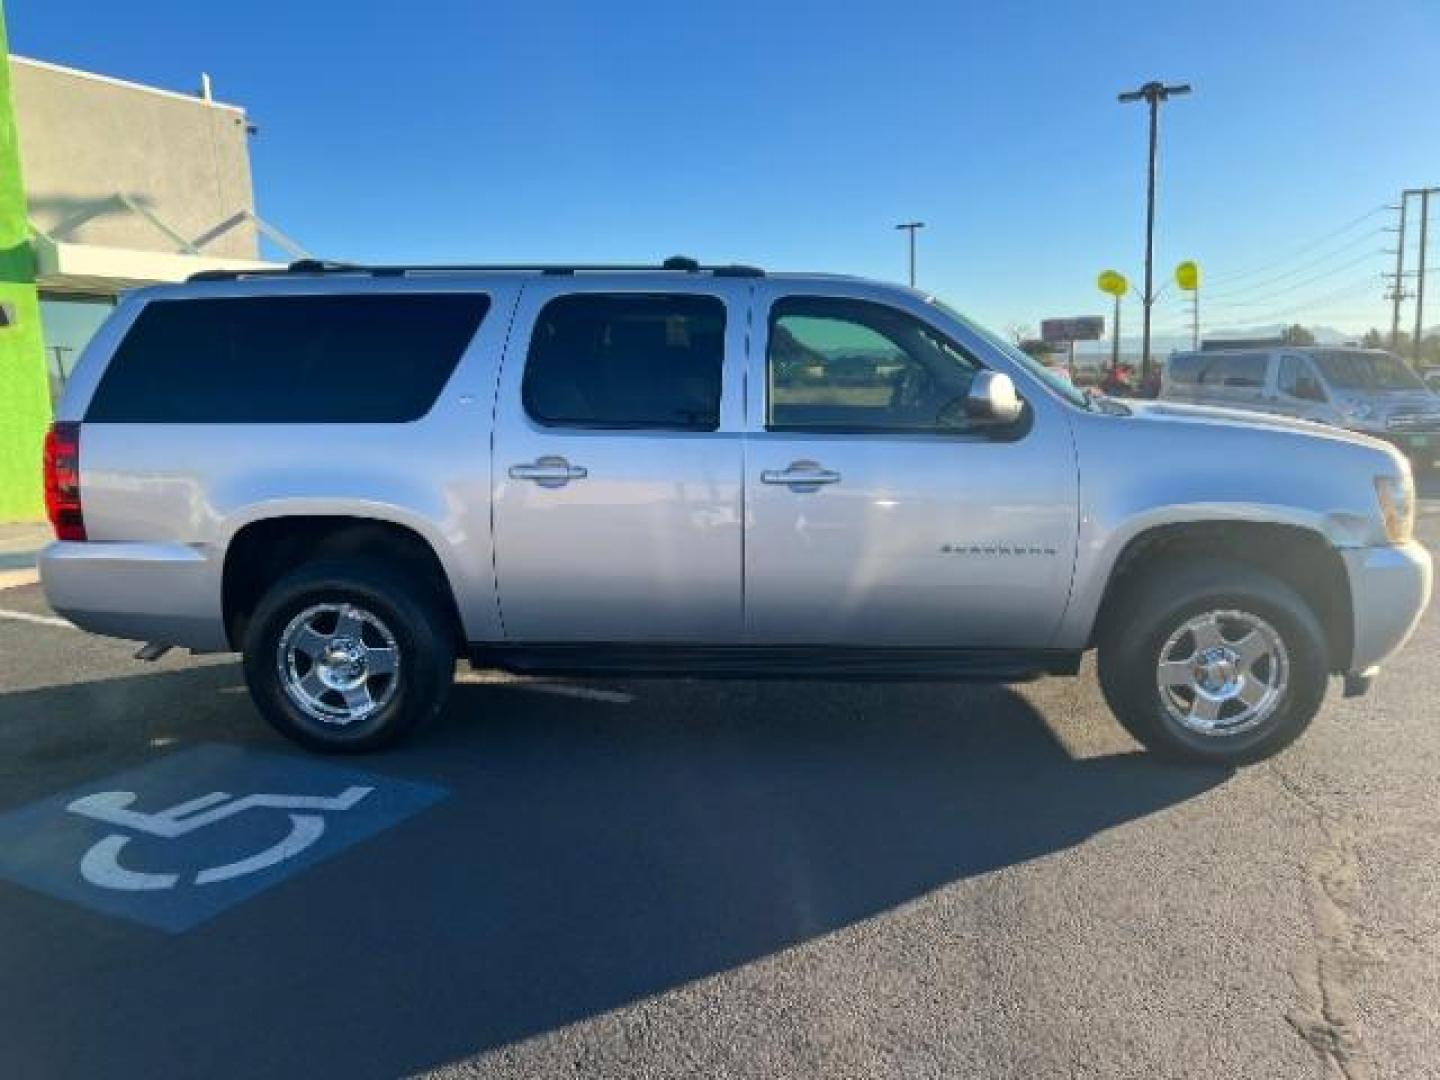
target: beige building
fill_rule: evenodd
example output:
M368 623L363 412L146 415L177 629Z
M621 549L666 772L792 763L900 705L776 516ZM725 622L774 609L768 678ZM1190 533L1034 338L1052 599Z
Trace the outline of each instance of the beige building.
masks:
M197 94L181 94L12 55L10 65L23 179L34 242L45 346L53 391L61 387L81 350L124 289L158 282L179 281L202 269L259 267L262 234L286 259L306 253L256 217L249 156L250 125L243 108L213 100L204 76Z

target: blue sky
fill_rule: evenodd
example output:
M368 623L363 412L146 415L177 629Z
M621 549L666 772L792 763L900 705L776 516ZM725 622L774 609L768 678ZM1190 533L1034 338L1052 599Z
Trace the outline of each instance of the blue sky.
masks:
M1110 266L1140 281L1144 190L1145 108L1116 104L1115 94L1153 77L1193 83L1196 93L1164 108L1157 266L1164 274L1182 257L1200 260L1208 278L1206 324L1244 325L1282 318L1352 327L1389 322L1380 280L1393 215L1374 213L1404 186L1440 183L1440 2L1399 0L1383 6L1340 2L1073 3L610 3L312 0L190 0L186 2L7 0L11 46L16 53L185 91L209 70L220 99L244 105L260 128L252 149L260 214L318 253L339 258L390 260L649 260L675 251L784 269L829 269L901 280L906 271L901 219L922 218L920 283L998 329L1055 315L1107 312L1093 276ZM1174 290L1157 306L1157 328L1184 322Z

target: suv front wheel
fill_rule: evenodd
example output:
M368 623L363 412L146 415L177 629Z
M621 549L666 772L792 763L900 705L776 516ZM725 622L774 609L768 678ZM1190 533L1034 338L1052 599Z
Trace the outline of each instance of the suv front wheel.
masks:
M326 752L364 752L396 743L441 710L453 679L456 644L446 630L450 622L431 590L377 564L361 560L311 562L280 580L265 593L248 625L243 646L245 678L258 709L279 732L311 749Z
M1156 567L1128 585L1102 627L1098 673L1106 700L1124 727L1148 749L1168 757L1199 763L1232 766L1255 762L1276 753L1303 732L1318 711L1326 690L1329 666L1324 632L1312 610L1292 588L1265 572L1247 564L1205 559Z

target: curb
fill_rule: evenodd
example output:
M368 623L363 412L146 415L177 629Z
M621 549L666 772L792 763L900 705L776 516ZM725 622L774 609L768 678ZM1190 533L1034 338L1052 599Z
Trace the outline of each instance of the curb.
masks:
M16 570L0 570L0 590L35 584L39 581L38 571L34 569L18 569Z

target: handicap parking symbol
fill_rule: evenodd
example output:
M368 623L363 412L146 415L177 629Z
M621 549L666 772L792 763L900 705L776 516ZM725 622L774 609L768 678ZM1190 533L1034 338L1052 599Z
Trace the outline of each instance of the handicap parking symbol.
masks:
M0 815L0 876L37 891L172 932L182 932L413 815L446 796L443 788L329 765L315 760L226 746L204 745L165 756L143 766Z

